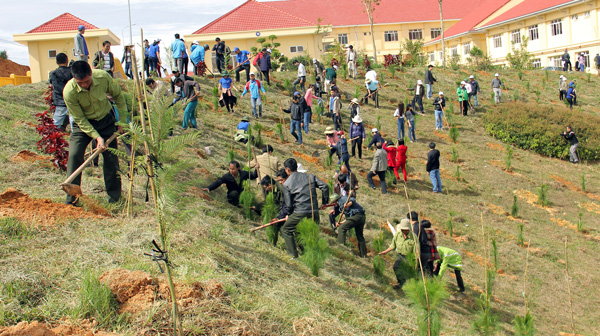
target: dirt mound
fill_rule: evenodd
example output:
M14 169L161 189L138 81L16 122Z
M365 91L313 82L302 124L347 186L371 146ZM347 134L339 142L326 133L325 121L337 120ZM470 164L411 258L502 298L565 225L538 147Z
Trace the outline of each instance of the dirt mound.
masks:
M25 222L29 222L44 226L50 226L54 225L58 222L69 219L94 218L101 218L106 217L100 214L88 211L82 208L74 207L70 205L55 203L47 199L34 199L23 193L13 188L9 188L0 194L0 217L8 216L13 217Z
M300 158L306 162L308 162L314 164L319 164L320 161L319 158L310 156L300 152L296 151L292 151L292 153L296 158Z
M499 151L506 152L506 148L500 144L493 143L489 143L489 141L486 145L487 148Z
M25 76L28 70L29 72L31 67L27 66L21 65L10 60L6 59L1 59L0 57L0 77L9 77L11 73L12 74L23 76Z
M77 325L72 324L63 320L64 324L60 324L54 328L52 328L48 325L37 321L29 322L24 321L10 327L0 327L0 336L21 336L25 335L30 336L93 336L91 335L100 336L116 336L117 334L95 330L96 323L88 320L81 321L78 321Z
M28 150L21 150L20 152L13 156L10 160L14 162L27 162L32 163L38 161L49 161L50 157L37 154L32 152Z
M100 281L108 286L115 295L120 305L119 313L125 312L134 314L147 311L153 307L159 300L170 301L170 292L168 284L165 279L158 279L152 278L150 274L140 271L132 271L121 269L115 269L104 273L99 278ZM224 297L226 293L221 283L214 281L208 281L204 282L196 282L189 284L175 283L178 302L182 307L201 306L204 300L217 299Z

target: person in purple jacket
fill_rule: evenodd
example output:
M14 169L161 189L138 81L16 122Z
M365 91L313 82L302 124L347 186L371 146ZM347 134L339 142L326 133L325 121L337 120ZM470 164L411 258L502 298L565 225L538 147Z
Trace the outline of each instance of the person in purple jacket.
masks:
M360 117L361 116L356 116L352 119L352 123L350 127L349 134L351 140L352 146L352 157L355 157L355 150L358 145L358 153L359 159L362 159L362 145L365 138L366 138L364 126Z

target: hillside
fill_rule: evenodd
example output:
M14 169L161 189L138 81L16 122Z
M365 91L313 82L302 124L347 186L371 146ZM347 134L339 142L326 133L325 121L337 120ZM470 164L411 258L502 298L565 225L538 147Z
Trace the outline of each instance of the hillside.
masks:
M436 132L431 101L424 100L426 116L417 118L417 142L408 144L408 190L411 207L432 221L438 233L438 245L450 247L462 253L467 296L458 295L453 276L445 276L451 294L442 313L443 335L462 335L469 329L478 309L477 301L484 285L482 223L498 245L498 264L492 308L499 321L498 335L514 335L513 318L524 311L523 290L527 248L517 245L518 225L523 224L525 243L530 241L527 280L529 307L540 335L554 335L571 330L565 269L565 237L569 242L568 257L575 325L578 334L593 335L597 329L593 312L598 305L595 286L600 279L600 178L598 163L573 164L515 148L510 172L503 170L506 146L485 133L483 115L492 109L489 86L493 73L475 72L483 91L479 98L481 106L469 117L459 117L455 98L456 82L466 78L471 72L433 69L438 82L433 91L443 91L451 98L459 135L457 144L452 144L447 130ZM170 258L173 263L176 281L184 288L201 283L202 295L188 300L182 311L184 328L191 334L282 335L416 335L416 316L403 292L392 289L394 253L387 254L385 280L379 282L373 275L372 258L359 259L356 248L340 247L330 235L325 212L321 212L322 235L327 238L332 252L320 277L313 277L302 263L290 260L281 244L273 249L266 240L264 232L248 233L255 224L243 218L243 211L227 204L224 187L205 196L200 190L226 171L226 158L238 120L252 112L247 96L233 115L211 108L212 78L199 80L206 95L198 106L199 138L180 159L191 163L177 177L173 186L175 222L169 223ZM36 203L13 192L4 194L0 203L0 303L0 326L9 326L21 321L42 321L53 327L67 322L80 323L78 294L88 273L100 274L117 269L146 272L163 280L157 266L142 253L150 251L153 238L158 241L152 203L144 203L146 176L135 176L135 218L122 217L122 205L109 205L105 200L101 169L87 168L81 189L112 216L88 205L84 211L62 216L63 208ZM0 192L14 187L34 199L47 199L61 204L65 195L57 186L67 177L44 160L25 161L17 154L23 150L36 151L35 114L45 109L43 97L44 83L0 88ZM283 144L275 134L275 123L280 119L279 99L285 106L290 99L275 85L267 88L267 101L263 110L263 137L281 159L295 156L308 170L328 182L334 169L324 166L323 156L313 159L312 152L325 148L323 131L332 121L325 117L319 125L315 115L303 147L290 142L291 134ZM379 190L370 190L366 178L373 152L366 151L362 161L350 159L351 168L361 176L358 200L368 211L365 235L370 249L373 238L383 230L389 245L391 235L379 227L379 220L401 219L409 211L401 184L382 197ZM405 88L424 76L424 69L409 69L391 78L387 71L380 80L389 84L380 94L380 109L361 107L361 116L370 128L379 123L386 139L396 135L395 104L410 96ZM558 74L527 70L519 81L518 72L502 70L507 89L503 104L510 104L516 92L520 101L535 104L536 90L540 90L539 109L558 106ZM149 334L168 330L168 306L164 300L152 304L152 296L139 298L135 307L123 308L129 315L101 329L122 334ZM598 78L569 73L577 79L581 113L599 116ZM425 168L427 146L433 140L441 152L443 194L433 194ZM344 110L357 85L363 93L363 72L356 81L341 80ZM550 207L536 205L537 186L548 184ZM135 288L145 279L143 275L125 272L123 286ZM233 144L237 160L247 161L245 146ZM455 175L457 164L450 161L453 147L460 157L460 178ZM445 224L452 211L455 237L449 237ZM275 84L294 78L295 73L276 73ZM509 216L515 194L520 208L518 218ZM7 202L21 197L21 208L10 210ZM585 232L576 231L580 212ZM581 187L582 175L586 182L585 193Z

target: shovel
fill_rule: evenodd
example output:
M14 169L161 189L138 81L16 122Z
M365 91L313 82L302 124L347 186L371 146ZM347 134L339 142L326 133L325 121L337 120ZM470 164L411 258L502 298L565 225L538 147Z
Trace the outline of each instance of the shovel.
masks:
M83 194L80 186L71 183L96 157L101 153L100 149L96 149L90 157L76 170L60 185L61 189L71 196L76 197ZM117 133L115 133L105 142L105 146L107 146L117 137Z
M328 151L329 149L328 147L327 149L319 150L313 152L312 155L313 157L318 158L322 152ZM356 137L354 138L347 140L350 142L359 138L360 137Z

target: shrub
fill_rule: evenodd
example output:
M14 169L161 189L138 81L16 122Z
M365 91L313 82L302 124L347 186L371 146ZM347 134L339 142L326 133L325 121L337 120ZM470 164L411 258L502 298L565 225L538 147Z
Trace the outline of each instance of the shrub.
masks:
M319 235L319 226L311 219L305 218L297 225L298 238L299 242L304 248L304 252L300 257L301 261L308 267L314 276L319 276L319 273L325 262L329 254L329 249L327 241Z
M0 59L6 59L8 58L6 50L2 50L1 52L0 50Z
M486 131L494 137L502 141L526 150L531 150L537 153L551 157L564 158L568 157L568 144L560 134L561 130L567 125L573 125L579 140L578 152L581 160L600 160L600 117L574 111L561 107L550 107L541 109L535 104L515 103L517 104L503 104L485 114L484 119Z
M53 119L48 116L48 111L35 114L39 121L39 123L36 128L36 132L41 135L41 139L36 144L37 148L44 153L50 154L54 157L51 160L55 166L62 170L66 170L66 166L68 159L68 149L69 145L66 139L67 134L55 126Z

